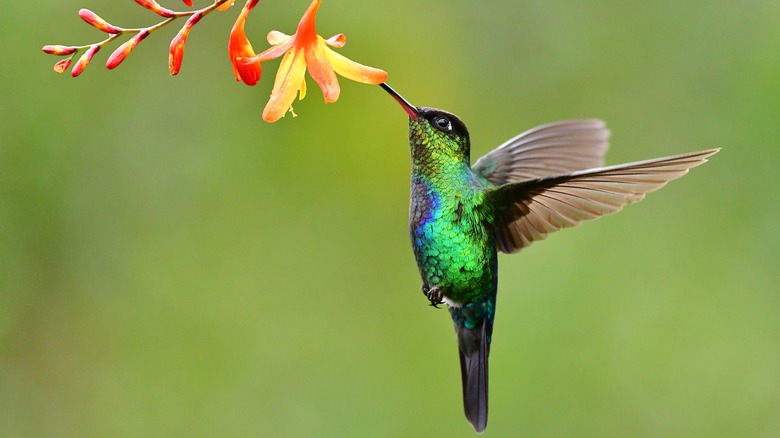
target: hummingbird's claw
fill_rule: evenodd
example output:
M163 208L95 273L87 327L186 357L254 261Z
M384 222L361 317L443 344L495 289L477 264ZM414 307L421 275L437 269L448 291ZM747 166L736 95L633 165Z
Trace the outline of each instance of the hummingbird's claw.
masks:
M438 305L444 303L442 297L443 299L443 294L440 288L436 286L427 289L423 284L423 292L426 296L430 302L430 306L439 309Z

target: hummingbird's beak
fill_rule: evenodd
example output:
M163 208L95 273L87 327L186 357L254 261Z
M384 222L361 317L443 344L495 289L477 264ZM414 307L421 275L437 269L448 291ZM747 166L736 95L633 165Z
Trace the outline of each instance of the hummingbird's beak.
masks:
M409 116L411 118L416 120L419 116L419 112L417 108L411 104L404 98L388 85L385 83L381 83L380 86L386 91L399 103Z

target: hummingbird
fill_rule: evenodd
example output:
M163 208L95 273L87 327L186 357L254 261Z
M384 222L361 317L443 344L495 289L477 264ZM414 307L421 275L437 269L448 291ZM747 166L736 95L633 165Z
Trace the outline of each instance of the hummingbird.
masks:
M465 416L479 434L486 428L488 415L488 361L495 317L498 279L497 253L515 253L555 231L619 211L623 206L642 200L647 193L658 189L703 163L720 149L713 149L605 167L603 161L610 133L603 121L593 119L560 121L533 128L508 140L470 165L470 137L466 126L456 115L440 109L414 106L384 82L380 86L399 103L409 117L409 144L411 155L411 176L409 229L414 255L422 280L422 292L432 306L446 305L453 321L458 345Z

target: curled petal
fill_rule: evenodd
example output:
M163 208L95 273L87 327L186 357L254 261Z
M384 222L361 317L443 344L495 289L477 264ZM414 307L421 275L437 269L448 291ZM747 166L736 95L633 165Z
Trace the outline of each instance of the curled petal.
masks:
M388 76L387 72L382 70L360 64L345 57L330 49L326 49L325 53L333 69L340 75L348 79L359 82L369 84L379 84L385 82Z
M68 57L70 58L63 59L54 64L54 71L58 73L63 73L69 66L71 64L72 58Z
M268 33L267 38L268 43L272 45L277 45L287 43L292 36L283 33L278 31L273 30Z
M340 93L340 89L336 74L331 66L325 53L327 49L323 44L316 44L306 48L304 52L308 70L311 76L321 89L326 103L336 102Z
M300 89L306 69L306 63L304 54L300 49L286 53L280 65L275 81L274 87L270 98L264 109L262 117L266 122L274 122L280 119L290 109L296 93Z
M122 29L118 27L112 25L107 22L89 9L81 9L79 12L79 16L85 21L96 28L104 32L111 34L118 34L122 32Z
M72 77L76 77L80 75L94 56L100 49L101 46L96 44L91 46L79 59L76 63L71 71Z
M112 69L120 65L138 44L149 35L149 30L144 29L132 38L121 45L110 55L105 66L109 69Z
M343 48L346 43L346 36L342 33L330 37L326 40L322 40L328 45L335 48Z
M161 16L166 18L174 16L175 12L171 10L162 7L154 0L135 0L138 4L151 11Z
M76 52L77 48L72 46L54 45L45 45L42 50L46 53L58 56L63 56L72 54Z

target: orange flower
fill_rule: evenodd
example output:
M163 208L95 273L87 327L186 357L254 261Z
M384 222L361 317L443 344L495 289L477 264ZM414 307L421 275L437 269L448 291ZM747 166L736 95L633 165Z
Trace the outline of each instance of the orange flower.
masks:
M330 47L341 48L347 41L343 34L338 34L326 40L317 34L315 26L316 14L322 0L313 0L300 21L296 33L291 36L275 31L268 33L268 41L272 47L256 56L232 58L235 70L236 63L246 68L254 66L259 73L261 63L284 55L277 73L273 90L270 99L263 112L263 120L273 122L284 116L291 107L297 92L302 100L306 93L305 74L307 70L311 76L321 89L326 103L334 102L339 98L340 88L336 74L361 83L378 84L386 81L388 74L384 71L357 63L333 51Z
M238 17L231 31L229 39L228 51L236 81L242 81L248 85L252 86L256 84L261 76L262 70L260 62L255 62L247 64L237 61L238 59L254 57L255 53L251 44L246 36L244 28L247 17L251 10L255 7L259 0L248 0Z

